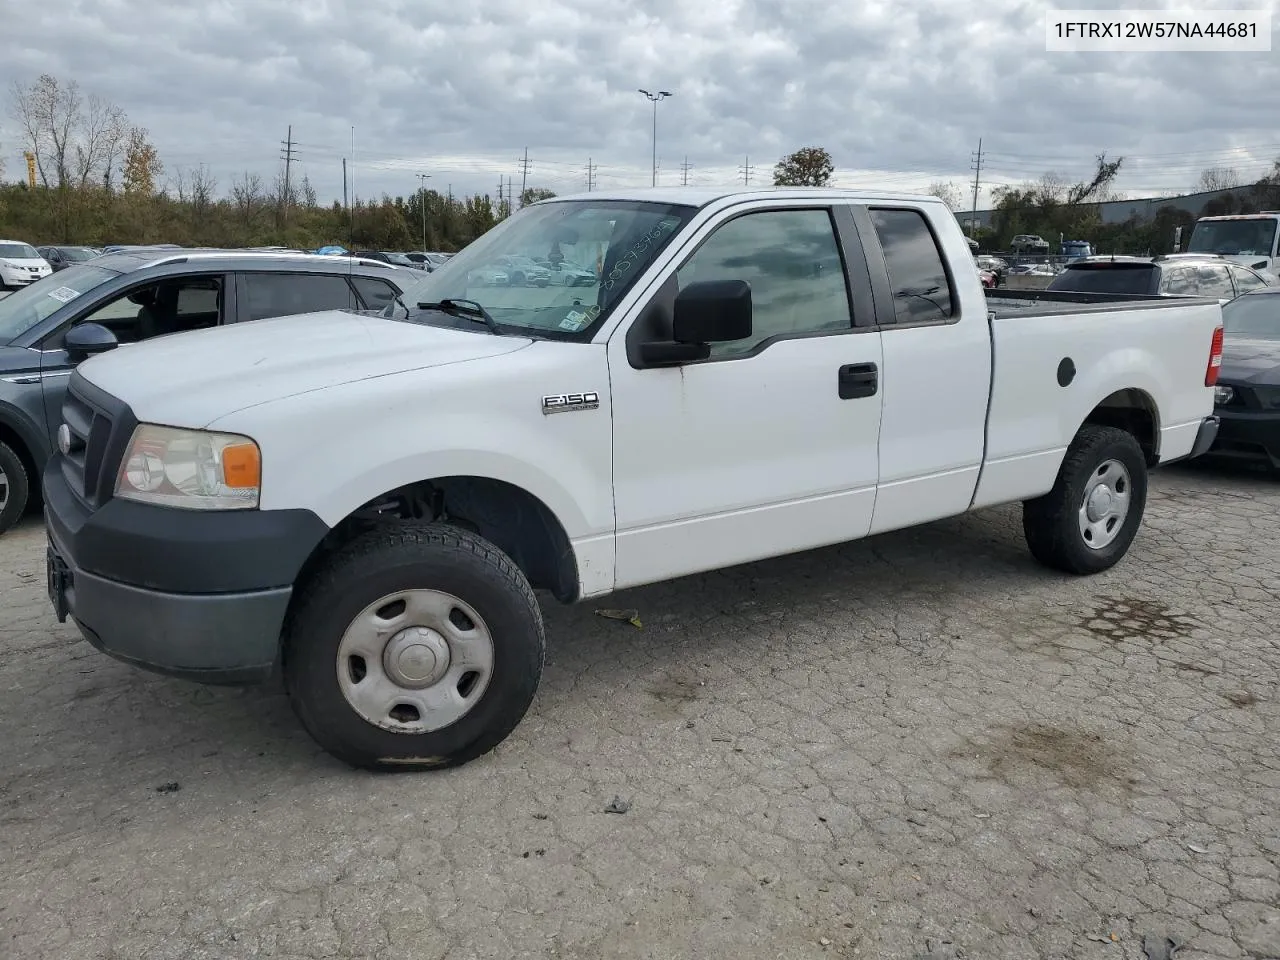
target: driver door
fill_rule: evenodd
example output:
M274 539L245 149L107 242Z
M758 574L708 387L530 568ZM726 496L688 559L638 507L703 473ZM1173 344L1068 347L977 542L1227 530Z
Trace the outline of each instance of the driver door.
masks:
M882 340L874 319L866 261L852 226L837 233L835 211L824 204L774 205L729 215L704 229L693 252L662 283L650 304L611 336L608 349L613 410L617 589L866 536L870 528L877 490L881 400ZM745 340L713 345L710 359L676 367L643 368L632 355L628 340L662 339L660 330L646 330L647 319L664 309L661 300L694 281L746 280L752 292L752 335Z

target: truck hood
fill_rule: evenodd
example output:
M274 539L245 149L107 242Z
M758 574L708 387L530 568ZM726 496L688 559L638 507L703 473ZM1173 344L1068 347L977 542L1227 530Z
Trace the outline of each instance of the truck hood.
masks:
M138 344L124 345L83 362L77 370L85 379L129 404L139 421L199 428L237 410L319 389L397 373L501 355L529 346L531 339L492 335L478 324L475 332L437 327L342 311L331 311L249 322L155 338Z
M1219 381L1226 382L1266 385L1280 385L1280 341L1265 339L1230 338L1224 344L1222 364L1219 373Z

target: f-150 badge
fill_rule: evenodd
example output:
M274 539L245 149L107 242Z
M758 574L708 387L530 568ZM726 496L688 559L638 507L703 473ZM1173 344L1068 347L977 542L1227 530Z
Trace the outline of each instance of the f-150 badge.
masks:
M597 392L581 392L556 395L544 396L542 402L542 411L544 415L566 412L599 409L599 396Z

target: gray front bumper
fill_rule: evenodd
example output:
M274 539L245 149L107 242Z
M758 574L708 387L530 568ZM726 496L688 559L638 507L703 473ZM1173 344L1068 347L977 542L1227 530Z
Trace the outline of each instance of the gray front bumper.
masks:
M77 568L50 532L50 550L66 567L69 576L65 594L66 609L89 644L114 658L158 673L214 684L259 682L270 678L279 652L281 631L293 588L287 587L249 592L214 594L179 594L146 589L97 576Z

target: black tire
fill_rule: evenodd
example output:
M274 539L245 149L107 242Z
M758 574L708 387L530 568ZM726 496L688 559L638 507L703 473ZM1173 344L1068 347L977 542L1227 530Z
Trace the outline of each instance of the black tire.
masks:
M5 498L0 508L0 533L5 532L16 524L23 516L29 503L30 490L28 472L21 458L6 444L0 442L0 496Z
M545 638L540 609L528 581L508 556L475 534L442 523L404 524L364 534L340 549L303 585L287 624L283 652L284 680L294 711L310 735L331 754L354 766L373 770L456 767L487 753L507 737L522 720L535 695L544 662ZM357 713L341 690L337 670L338 650L347 627L366 607L393 592L426 587L450 593L471 607L485 622L493 641L493 670L486 689L471 710L450 725L431 732L399 733L376 726Z
M1077 575L1095 574L1111 568L1125 556L1141 525L1148 488L1146 458L1133 434L1117 428L1085 424L1069 446L1052 490L1046 495L1023 503L1023 526L1025 539L1034 558L1046 567ZM1078 516L1084 502L1086 485L1095 472L1112 459L1118 462L1128 471L1130 504L1115 538L1103 548L1092 547L1081 533Z
M519 270L509 274L509 281L511 286L520 286L525 284L525 275Z

